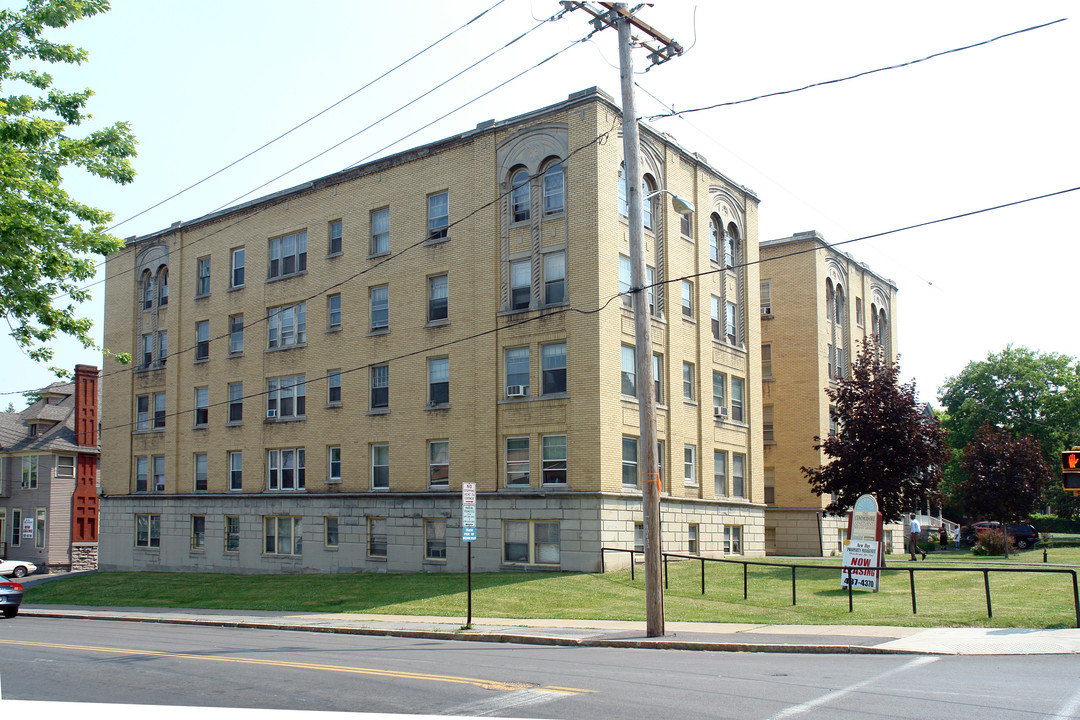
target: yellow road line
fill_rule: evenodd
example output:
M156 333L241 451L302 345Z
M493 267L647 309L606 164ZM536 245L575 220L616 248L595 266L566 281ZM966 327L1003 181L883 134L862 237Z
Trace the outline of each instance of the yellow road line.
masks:
M227 656L217 656L109 647L0 639L0 644L111 653L115 654L228 662L299 669L319 670L397 678L473 685L487 690L514 691L530 686L521 683L511 683L464 677L345 666L281 661ZM537 690L563 694L591 693L591 690L551 686L533 688Z

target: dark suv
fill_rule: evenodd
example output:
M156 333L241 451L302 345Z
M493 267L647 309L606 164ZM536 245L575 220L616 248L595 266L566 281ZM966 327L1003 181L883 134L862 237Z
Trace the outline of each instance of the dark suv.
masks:
M1022 550L1034 547L1039 538L1038 532L1029 524L1007 525L1007 534L1017 549ZM1000 522L992 521L975 523L971 526L962 529L962 537L965 543L972 546L977 543L978 535L989 530L999 530L1001 526Z

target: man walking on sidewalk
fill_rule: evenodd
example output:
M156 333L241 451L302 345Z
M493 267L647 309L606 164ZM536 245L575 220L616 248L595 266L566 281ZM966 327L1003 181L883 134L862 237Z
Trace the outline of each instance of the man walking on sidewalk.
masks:
M920 552L924 561L926 557L926 553L921 551L918 545L918 541L921 530L920 524L916 517L915 513L910 513L910 532L909 536L910 552L910 561L917 561L916 552Z

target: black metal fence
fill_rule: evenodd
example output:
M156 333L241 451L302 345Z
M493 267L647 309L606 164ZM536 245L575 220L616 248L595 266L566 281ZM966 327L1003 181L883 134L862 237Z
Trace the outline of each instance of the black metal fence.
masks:
M737 559L716 558L662 552L665 590L668 586L668 559L700 561L701 594L706 594L706 575L705 570L707 562L738 564L743 565L743 599L748 599L748 567L752 565L774 568L791 568L792 605L797 605L797 569L834 572L838 569L848 575L847 589L849 612L854 611L852 576L854 571L878 570L884 573L908 573L912 612L917 615L917 599L915 577L915 572L939 572L982 573L983 577L988 619L993 617L991 590L989 578L989 573L1045 573L1068 574L1071 578L1076 627L1080 629L1080 590L1076 570L1067 568L971 567L918 566L902 567L831 566L768 562ZM641 551L630 549L602 547L601 552L601 572L606 572L605 557L606 552L631 553L630 571L632 581L635 577L635 558Z

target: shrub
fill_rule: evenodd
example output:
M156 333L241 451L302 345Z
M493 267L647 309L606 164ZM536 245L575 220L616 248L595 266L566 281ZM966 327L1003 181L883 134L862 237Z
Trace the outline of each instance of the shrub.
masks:
M1005 554L1006 533L1002 530L987 530L979 533L973 551L974 555L988 555L997 556ZM1014 550L1014 543L1009 537L1010 551Z

